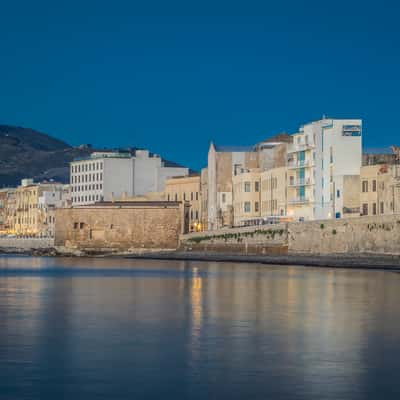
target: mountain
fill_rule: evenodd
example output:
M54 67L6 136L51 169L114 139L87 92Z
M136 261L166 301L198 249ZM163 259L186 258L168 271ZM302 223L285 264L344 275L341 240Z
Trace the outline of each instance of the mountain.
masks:
M87 147L72 147L66 143L41 132L36 131L32 129L5 125L0 125L0 187L11 186L17 186L23 178L33 178L37 180L46 180L53 179L60 182L68 182L69 176L69 162L76 157L82 157L88 155L92 150Z
M73 147L65 142L43 133L32 129L5 125L0 125L0 188L5 187L14 187L18 186L22 178L33 178L35 181L52 180L63 183L69 183L69 164L73 159L90 155L94 151L110 150L123 151L127 151L134 155L137 148L121 149L95 149L88 145L82 145L78 147ZM174 162L163 159L166 166L176 167L181 165Z

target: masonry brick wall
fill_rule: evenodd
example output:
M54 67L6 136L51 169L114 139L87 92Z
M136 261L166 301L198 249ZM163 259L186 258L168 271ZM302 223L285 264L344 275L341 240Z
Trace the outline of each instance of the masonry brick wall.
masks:
M181 208L177 206L164 206L160 207L87 207L56 210L55 245L73 249L98 251L105 250L112 250L123 251L139 249L177 249L179 235L181 231Z

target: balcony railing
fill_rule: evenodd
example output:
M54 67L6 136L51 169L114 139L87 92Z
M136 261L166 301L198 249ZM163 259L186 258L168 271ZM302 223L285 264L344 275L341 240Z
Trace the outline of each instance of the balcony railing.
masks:
M297 179L296 179L289 181L289 186L293 187L302 186L312 185L315 183L309 178L299 178Z
M302 151L310 150L314 148L315 148L315 146L311 144L306 144L302 143L304 144L293 144L290 146L288 146L287 152L290 153L294 153Z
M291 169L307 167L312 166L312 162L309 160L302 160L300 161L289 161L288 164L288 168L293 168Z
M298 198L293 198L288 200L288 203L293 205L297 205L306 204L310 203L310 199L306 197L296 197Z

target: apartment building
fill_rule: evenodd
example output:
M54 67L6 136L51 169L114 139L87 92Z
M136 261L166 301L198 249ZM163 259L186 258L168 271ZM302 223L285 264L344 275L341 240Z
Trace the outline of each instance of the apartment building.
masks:
M233 199L233 177L241 173L241 171L252 170L257 168L261 171L277 167L285 166L287 161L286 157L287 149L293 139L288 134L281 134L252 146L217 146L212 142L209 149L207 170L208 196L207 202L208 204L207 212L208 216L208 229L212 230L227 226L231 226L234 222Z
M239 226L244 225L252 220L261 218L261 173L259 168L249 170L243 169L236 171L236 175L233 176L233 204L234 226Z
M54 235L54 222L55 224L54 210L57 206L62 207L68 205L69 191L68 186L57 183L34 183L32 179L24 179L19 187L15 190L15 213L13 217L14 221L11 223L14 233L18 235L23 235L39 237Z
M7 209L7 201L8 189L0 189L0 234L5 232L6 228L6 223L7 217L6 213Z
M287 216L287 198L288 186L287 177L288 171L287 167L280 167L264 171L261 174L261 217L266 218L272 216Z
M396 164L390 165L384 164L363 166L361 170L359 191L360 201L360 213L362 216L377 215L387 215L400 213L400 165Z
M345 208L349 211L351 207L347 207L344 203L344 191L346 182L351 181L352 177L359 176L362 160L362 121L358 119L329 119L324 119L307 124L300 128L299 132L293 135L293 143L288 145L288 212L297 220L305 220L339 218L343 217Z
M179 177L167 179L165 185L165 197L167 201L171 201L178 202L176 201L187 202L189 205L189 228L190 232L203 230L204 228L201 222L201 207L202 203L201 194L201 179L199 175L195 176Z
M208 230L208 169L204 167L201 171L200 180L201 203L201 221L202 230Z
M144 195L150 192L164 192L166 179L176 176L186 176L189 172L188 168L168 164L157 155L151 155L148 150L136 150L133 156L130 152L94 152L89 157L71 162L70 167L70 180L72 195L72 206L79 205L92 204L99 201L107 201Z

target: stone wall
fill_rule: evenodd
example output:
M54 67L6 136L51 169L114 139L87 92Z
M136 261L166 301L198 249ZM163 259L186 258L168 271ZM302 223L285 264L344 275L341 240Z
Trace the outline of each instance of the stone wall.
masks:
M95 206L66 209L60 209L56 211L55 245L70 249L89 251L132 251L154 249L176 249L178 245L178 239L181 232L181 224L183 216L182 207L177 203L164 203L158 207L136 206L103 207Z
M249 254L303 254L312 255L325 254L377 254L400 255L400 215L393 215L389 216L361 217L348 219L328 220L293 223L278 225L265 225L236 229L225 229L181 236L181 248L185 250L197 250Z
M293 223L289 224L288 240L289 253L320 254L333 254L338 253L357 254L362 253L387 254L400 255L400 215L391 215L389 216L361 217L357 218L336 220L316 221L301 223Z
M0 249L14 249L21 250L40 249L44 249L54 247L54 239L50 238L0 238Z
M229 253L254 254L286 254L288 250L287 247L287 229L286 225L263 225L256 227L248 227L216 230L204 232L181 235L180 240L180 246L182 250L193 251L226 252Z

